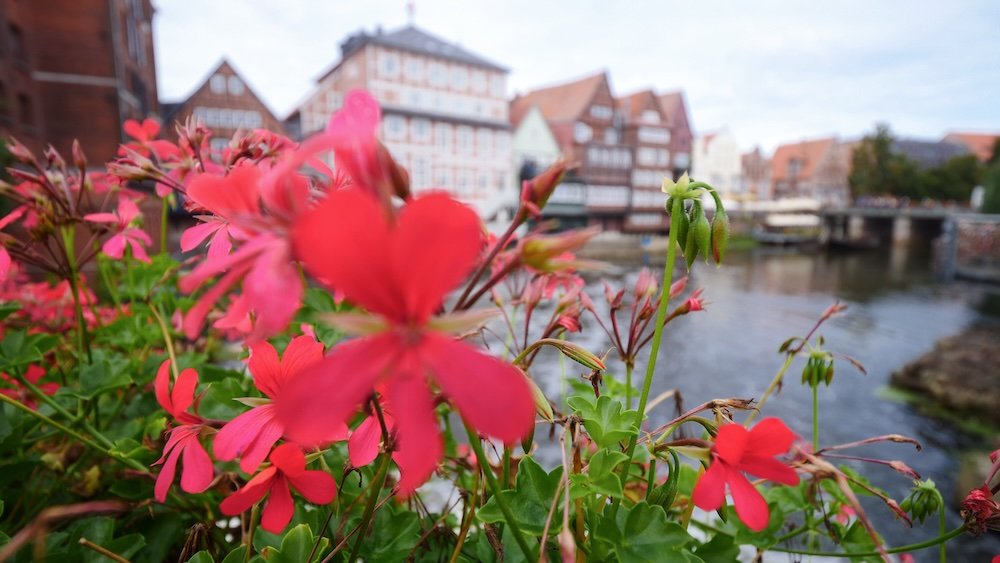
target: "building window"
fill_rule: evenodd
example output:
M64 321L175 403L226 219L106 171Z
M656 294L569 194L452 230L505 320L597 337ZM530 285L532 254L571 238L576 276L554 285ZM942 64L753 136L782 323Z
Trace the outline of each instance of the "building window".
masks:
M593 118L604 120L608 120L612 119L613 115L613 111L611 107L607 106L599 105L593 105L590 109L590 114Z
M427 141L430 139L431 125L429 120L422 118L416 118L411 120L411 132L413 140L422 141Z
M437 148L447 152L451 150L451 128L448 124L439 123L435 125L435 144Z
M789 160L788 169L788 173L790 178L794 179L798 177L803 167L803 161L797 158L793 158Z
M452 69L451 76L451 84L453 89L461 91L465 90L468 86L468 73L466 69L459 67Z
M385 129L387 137L391 139L402 139L405 135L405 129L406 125L405 120L403 117L396 115L390 115L385 118Z
M510 150L510 136L508 132L500 131L495 134L495 150L497 155L502 157L507 156Z
M584 123L578 121L574 126L574 140L578 143L587 143L592 137L592 131L590 127Z
M228 86L228 90L230 94L235 96L239 96L243 94L245 90L244 84L239 77L234 75L235 76L229 76L227 82Z
M468 197L472 186L471 173L468 169L464 169L459 172L457 191L460 197Z
M457 129L457 145L460 151L467 154L471 152L472 146L472 128L465 126L459 126Z
M27 94L22 93L17 96L19 115L19 120L22 125L29 126L33 126L33 110L31 100Z
M210 140L210 147L212 152L220 154L228 147L229 143L229 139L216 137Z
M393 77L397 76L399 72L399 56L393 53L381 53L379 59L381 73L386 76Z
M471 80L472 86L473 91L480 94L485 92L487 88L487 82L485 73L478 71L473 71Z
M491 94L495 97L502 98L506 96L506 87L504 77L501 75L497 74L492 76L490 83Z
M15 60L23 61L27 59L27 51L25 47L23 34L20 28L16 25L10 25L9 28L10 41L12 46L12 53Z
M605 144L612 145L619 143L619 138L618 131L613 128L606 128L604 136L604 140Z
M430 82L433 86L440 87L445 86L447 79L446 67L440 63L431 63L430 65L429 74Z
M488 129L479 129L477 136L477 142L478 154L482 156L488 155L492 149L492 132Z
M227 82L226 76L219 74L215 74L210 80L210 88L212 93L219 94L223 94L226 92Z
M658 112L654 110L644 110L641 116L641 121L652 124L658 124L660 121L660 116Z
M435 183L439 188L452 189L452 172L450 168L439 168L435 174Z
M427 159L424 157L416 157L413 161L412 171L413 173L413 182L416 188L423 188L427 186L429 182L428 181L429 169Z
M326 112L332 112L340 109L343 103L343 97L341 93L337 92L329 92L326 97Z
M424 70L423 61L418 58L408 57L406 60L404 70L405 77L409 80L418 82L423 80Z
M671 138L669 130L665 128L645 127L640 127L638 131L638 138L640 142L656 143L663 144L669 143Z

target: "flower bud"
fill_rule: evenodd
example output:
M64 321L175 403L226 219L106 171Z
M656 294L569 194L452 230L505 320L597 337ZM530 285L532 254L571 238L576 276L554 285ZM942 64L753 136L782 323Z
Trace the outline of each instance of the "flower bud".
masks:
M730 233L730 227L728 217L724 210L718 206L711 225L711 251L712 257L716 264L721 264L727 247Z
M686 172L675 182L668 177L665 177L662 182L661 189L662 192L667 194L674 198L682 198L688 195L688 188L690 181L688 174Z
M570 167L565 161L560 159L544 171L533 178L523 182L520 197L521 204L537 215L545 206L552 193L562 181L567 171Z
M64 169L66 165L65 161L59 152L50 144L43 150L43 154L49 166L60 169Z
M670 299L674 299L678 297L686 288L689 277L685 276L680 279L672 283L670 287L669 294Z
M16 139L12 137L8 137L7 142L7 149L14 158L25 164L33 164L37 161L34 155L26 146Z
M78 169L85 170L87 166L87 159L78 140L79 139L74 139L72 146L72 153L74 161L74 164Z
M696 203L695 215L690 228L694 233L695 238L699 253L704 256L706 263L709 259L711 251L711 226L700 204Z
M571 259L564 261L565 255L580 248L600 231L598 227L571 231L552 235L530 235L522 238L518 246L518 253L522 263L538 271L549 272L564 269L568 266L574 266L579 263Z
M550 423L554 421L554 413L552 409L551 404L544 393L527 373L522 371L531 391L535 404L537 414Z
M603 360L588 350L574 343L564 340L548 339L543 342L556 348L567 357L588 368L594 370L604 371L606 367Z
M677 234L678 232L677 240L681 251L684 252L686 247L686 242L688 238L690 223L689 219L686 213L684 213L682 208L677 227ZM670 228L673 228L672 224ZM681 205L683 205L682 201Z
M684 249L684 256L686 261L686 265L689 271L698 254L698 248L697 239L694 228L688 228L686 235Z

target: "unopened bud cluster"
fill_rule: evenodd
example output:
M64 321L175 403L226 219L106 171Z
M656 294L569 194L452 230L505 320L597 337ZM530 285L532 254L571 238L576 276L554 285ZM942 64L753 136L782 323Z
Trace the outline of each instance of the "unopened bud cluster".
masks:
M728 242L730 230L729 221L721 199L716 191L703 182L692 182L686 173L676 182L669 179L664 179L661 190L669 196L666 203L666 212L672 216L671 229L677 229L677 240L680 249L685 258L689 270L698 256L703 255L707 263L710 259L718 265L722 262ZM699 198L706 193L710 194L715 202L715 211L710 222ZM673 211L675 205L681 205L681 211L676 218ZM686 205L686 200L692 200L690 207Z
M914 520L921 523L929 516L937 513L942 507L941 496L931 478L924 481L914 481L914 490L900 504L901 509L911 515Z

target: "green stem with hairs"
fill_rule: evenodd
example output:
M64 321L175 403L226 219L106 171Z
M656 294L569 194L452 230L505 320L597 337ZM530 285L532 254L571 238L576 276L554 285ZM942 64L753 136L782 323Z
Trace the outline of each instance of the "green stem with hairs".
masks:
M813 385L811 385L812 389L812 443L813 451L815 452L819 450L818 445L819 423L818 418L818 381Z
M358 535L347 561L357 561L360 549L374 513L375 506L378 500L379 494L385 483L391 458L391 452L383 452L381 456L380 464L377 469L375 476L369 488L367 501L358 530Z
M161 201L161 214L160 218L161 222L160 227L160 254L167 254L168 240L168 212L169 208L168 203L168 198L164 197Z

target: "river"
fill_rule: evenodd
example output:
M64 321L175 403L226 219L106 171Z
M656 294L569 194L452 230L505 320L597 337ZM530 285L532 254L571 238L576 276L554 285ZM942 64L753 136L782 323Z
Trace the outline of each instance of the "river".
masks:
M892 372L930 350L938 339L952 335L973 323L998 321L981 311L981 303L998 289L971 284L938 282L927 253L886 250L844 254L759 248L730 254L721 268L697 263L687 289L703 287L709 310L682 318L667 326L651 396L672 388L680 389L687 407L718 397L759 397L783 362L776 348L790 336L805 335L825 308L838 299L850 306L846 312L826 323L819 333L826 337L827 349L851 354L865 365L869 374L864 376L845 361L838 361L833 385L820 388L820 446L848 442L893 432L917 438L924 446L922 453L905 444L888 444L851 453L902 460L924 477L934 479L952 508L949 525L959 525L955 479L962 449L991 447L990 441L965 434L947 423L924 416L906 404L881 397ZM797 361L789 370L783 392L769 401L763 413L780 417L802 436L809 436L811 425L811 394L799 381L802 363ZM881 504L864 502L890 546L918 542L935 536L936 516L924 526L909 530ZM1000 553L1000 541L995 533L990 537L963 536L948 547L955 561L985 561ZM900 501L911 485L906 478L883 466L867 465L862 472ZM550 397L559 397L559 365L553 353L540 356L534 375L548 374L541 383ZM611 343L593 320L585 314L583 333L571 337L592 350L606 350ZM641 265L617 265L617 271L605 276L613 285L631 287ZM650 414L652 428L669 419L674 408L663 403ZM595 302L603 302L603 288L595 278L586 289ZM935 560L937 550L925 550L916 561ZM620 363L609 364L610 377L622 377ZM646 365L638 365L636 379L640 381Z

